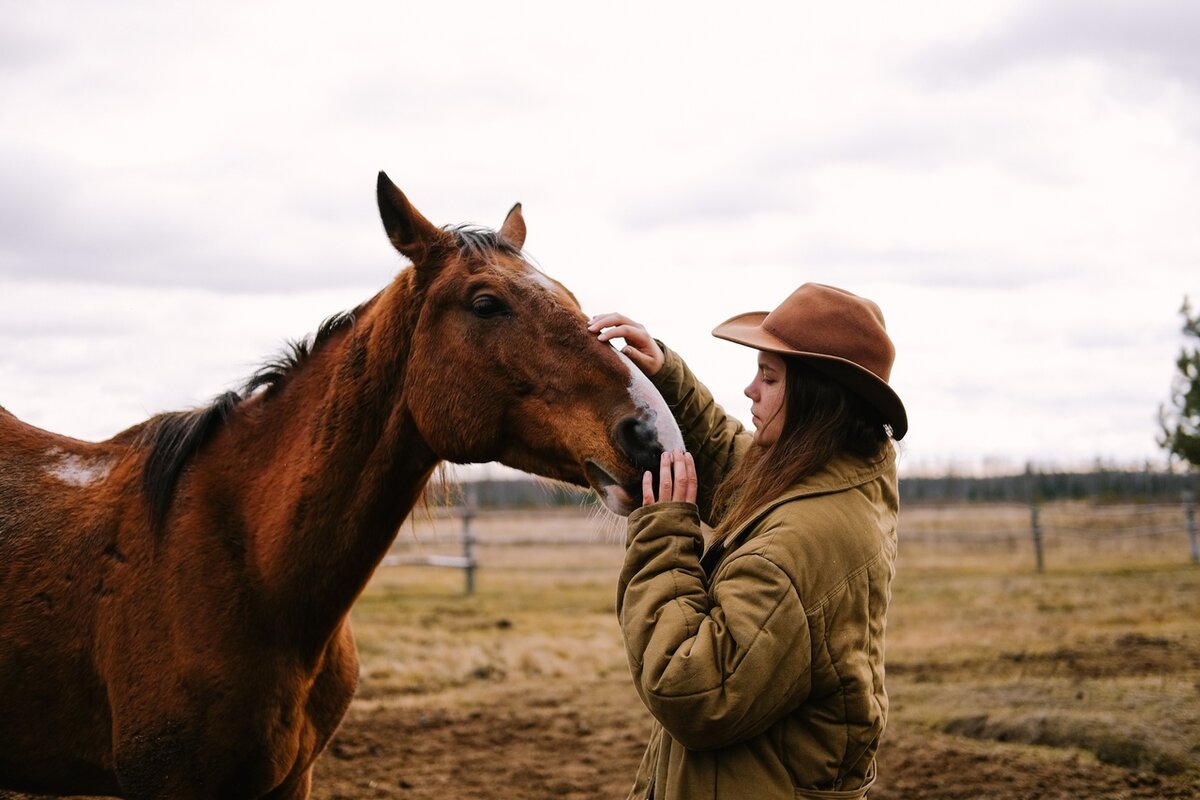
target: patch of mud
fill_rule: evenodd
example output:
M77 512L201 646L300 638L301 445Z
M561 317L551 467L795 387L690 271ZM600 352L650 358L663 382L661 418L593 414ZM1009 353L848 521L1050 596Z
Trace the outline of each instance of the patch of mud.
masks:
M973 715L950 720L941 729L946 733L976 739L1080 749L1091 753L1101 762L1140 772L1150 772L1170 776L1181 775L1193 768L1187 754L1166 751L1151 737L1095 717L1075 717L1063 714L1043 713L1012 713L990 717L986 715Z
M870 794L871 800L1079 800L1195 800L1200 797L1200 783L1182 778L1176 778L1103 764L1078 754L1065 754L1056 750L981 742L911 729L901 729L886 738L879 754L880 779Z
M353 710L331 748L316 768L313 797L322 800L349 800L353 798L458 798L607 800L625 798L641 757L648 728L641 708L611 706L599 713L582 714L574 699L512 695L507 703L471 710L424 712L414 709ZM874 800L1079 800L1180 800L1200 798L1200 785L1193 781L1098 763L1084 756L1050 749L998 744L928 732L915 727L892 726L879 755L880 777L870 796Z
M1175 639L1130 633L1112 637L1100 637L1048 650L1012 650L993 657L949 658L933 663L907 661L901 658L890 659L887 666L889 676L908 678L918 683L943 682L962 676L974 677L984 675L993 679L1003 677L1096 679L1163 675L1200 668L1200 650L1193 641L1183 638Z
M427 711L389 707L371 710L354 708L315 770L313 800L348 800L360 798L464 798L564 798L571 800L626 797L648 736L649 726L618 709L585 717L579 711L542 697L526 705L514 696L515 706L480 709Z

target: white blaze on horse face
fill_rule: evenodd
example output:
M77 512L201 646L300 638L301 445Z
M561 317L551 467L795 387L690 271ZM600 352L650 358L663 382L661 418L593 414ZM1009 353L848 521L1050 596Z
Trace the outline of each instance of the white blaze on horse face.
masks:
M635 404L648 410L654 418L659 440L665 450L682 450L684 447L681 433L667 405L653 385L628 357L613 348L629 372L631 377L630 394ZM527 261L528 275L537 283L553 295L560 296L565 292L563 287Z
M531 264L525 261L530 276L534 282L542 287L552 294L557 295L561 288L558 284Z
M52 448L46 455L58 459L44 469L49 476L67 485L78 487L88 487L106 479L112 468L112 460L108 458L90 458L65 452L57 448Z
M650 381L630 359L619 351L615 351L630 374L629 390L631 398L636 405L646 411L653 419L659 443L665 451L684 450L684 445L682 435L669 408L657 390ZM632 497L622 486L611 485L599 490L602 501L612 511L623 516L629 514L641 504L641 497Z
M616 354L628 372L630 380L628 385L630 397L635 406L643 410L653 421L659 443L663 449L668 451L683 450L684 446L682 435L672 413L660 394L650 381L628 357L614 348ZM625 489L617 485L610 485L598 490L603 503L616 514L627 515L640 505L641 497L631 497ZM569 303L578 310L574 303L569 300L569 293L563 286L547 276L529 262L525 262L527 273L535 285L540 286L563 303Z
M654 418L654 422L660 445L667 451L684 450L684 444L681 432L672 413L661 395L651 382L631 360L619 351L615 352L631 374L630 393L634 403L648 410Z

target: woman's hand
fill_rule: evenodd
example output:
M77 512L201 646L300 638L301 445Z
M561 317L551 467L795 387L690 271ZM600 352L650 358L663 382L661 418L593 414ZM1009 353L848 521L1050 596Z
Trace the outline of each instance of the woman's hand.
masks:
M608 313L595 316L589 321L588 330L596 334L599 341L606 342L614 338L624 338L627 344L621 351L648 377L652 377L662 368L665 356L658 344L643 325L619 313Z
M695 504L697 500L698 483L694 459L690 453L682 451L664 452L661 457L659 478L660 500L655 499L651 471L646 471L643 476L643 506L661 502L686 502Z

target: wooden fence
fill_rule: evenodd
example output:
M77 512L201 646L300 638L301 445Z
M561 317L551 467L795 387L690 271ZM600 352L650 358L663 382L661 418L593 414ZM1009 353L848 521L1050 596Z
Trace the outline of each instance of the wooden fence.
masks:
M947 566L1004 558L1042 573L1050 566L1067 567L1107 553L1110 561L1149 553L1158 560L1178 558L1200 564L1194 494L1187 490L1179 503L1105 504L1083 502L963 504L919 504L902 508L900 520L901 557L908 553L936 554ZM535 522L541 512L478 511L468 487L462 504L435 508L425 516L437 519L440 532L434 537L415 535L399 536L383 565L462 569L466 594L474 594L478 570L562 568L563 558L548 557L534 563L522 558L509 558L522 566L501 565L497 553L518 548L620 548L624 539L619 521L609 524L615 535L603 536L588 528L586 511L558 518L555 523ZM502 513L509 521L509 528L499 533L491 523ZM607 557L579 568L606 569L614 560ZM481 521L486 528L482 538L475 529Z

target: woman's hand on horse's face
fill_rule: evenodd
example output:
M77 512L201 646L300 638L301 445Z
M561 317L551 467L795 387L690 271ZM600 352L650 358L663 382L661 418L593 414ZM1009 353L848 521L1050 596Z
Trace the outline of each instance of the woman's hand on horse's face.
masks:
M608 313L595 316L589 321L588 330L596 334L598 339L603 342L616 338L625 338L626 346L620 351L625 355L648 377L652 377L662 368L665 356L658 344L643 325L619 313Z
M660 463L660 475L659 480L660 500L655 499L651 471L646 471L643 476L643 505L650 505L660 501L697 503L698 483L694 459L688 451L663 452Z

